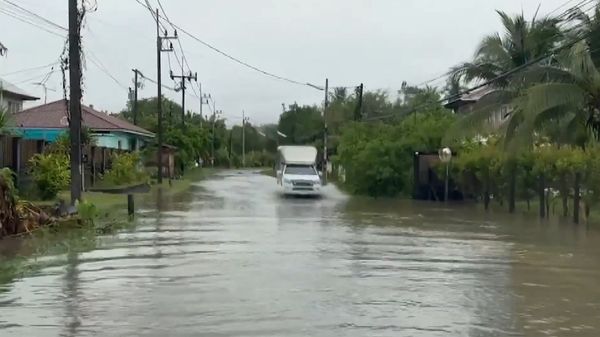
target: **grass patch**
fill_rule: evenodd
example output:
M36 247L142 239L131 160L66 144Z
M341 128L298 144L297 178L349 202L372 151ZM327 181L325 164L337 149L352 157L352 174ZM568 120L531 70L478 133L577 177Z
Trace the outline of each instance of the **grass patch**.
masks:
M194 168L187 171L185 175L180 179L173 179L170 184L168 179L164 179L162 185L156 183L151 185L151 189L149 193L141 194L136 194L140 196L153 195L161 186L163 195L175 195L187 191L191 186L195 182L202 180L218 171L218 169L206 168ZM99 209L100 213L126 212L127 202L127 194L113 194L98 192L88 192L82 192L82 199L92 203ZM55 205L58 200L63 200L67 203L70 199L70 191L60 191L56 200L46 201L32 201L34 204L47 207Z

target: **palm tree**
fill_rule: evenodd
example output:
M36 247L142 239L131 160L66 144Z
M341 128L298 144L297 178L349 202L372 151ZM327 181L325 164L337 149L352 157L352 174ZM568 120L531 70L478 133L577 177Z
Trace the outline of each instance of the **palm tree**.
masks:
M498 33L491 34L483 39L477 49L473 61L461 64L451 70L453 79L463 79L468 82L480 80L489 81L494 79L507 72L541 56L545 55L558 45L561 40L561 32L558 26L560 20L555 18L544 18L537 20L535 16L531 21L527 21L522 14L512 17L501 11L497 11L501 19L505 32L502 36ZM504 87L510 84L512 77L508 77L495 81L494 85L498 87Z
M563 38L559 25L561 19L548 17L537 19L537 13L531 21L526 20L522 14L512 17L501 11L497 11L500 17L505 30L503 35L497 33L484 37L477 49L473 61L462 64L452 69L450 81L455 83L466 82L487 82L492 81L489 86L495 90L486 96L475 104L472 112L462 118L449 130L447 138L473 136L483 133L497 132L494 125L488 123L489 117L504 106L512 106L512 111L508 121L505 125L505 131L510 134L522 120L521 114L514 102L521 94L523 89L532 82L538 81L548 74L544 71L553 60L538 63L529 67L525 70L503 77L504 74L527 64L531 61L547 55L559 45Z
M567 18L575 24L569 31L572 46L555 57L555 62L545 68L550 80L535 84L525 90L518 102L523 113L518 126L515 122L510 135L526 139L535 131L548 130L552 131L552 127L547 128L548 125L560 126L561 132L554 134L559 136L558 141L576 145L583 147L589 138L585 135L592 135L600 140L600 5L598 5L591 17L581 10L573 10Z
M526 20L523 14L512 17L501 11L497 11L500 17L505 30L504 36L498 33L487 36L482 41L476 51L474 61L460 65L452 69L452 80L457 82L461 80L468 82L481 81L490 82L489 86L495 90L491 93L486 95L476 103L472 112L458 121L449 131L447 137L453 138L479 135L494 132L495 125L489 122L491 115L501 110L505 106L513 107L509 117L509 122L504 125L506 134L515 133L518 127L524 119L522 110L515 103L521 96L522 91L532 82L539 78L538 67L543 68L552 61L541 62L532 67L528 67L526 71L515 72L510 75L504 75L518 68L528 64L532 61L549 54L562 40L561 31L558 25L561 20L547 17L537 20L537 13L531 21ZM516 182L516 167L512 164L508 166L510 174L508 187L509 203L509 212L515 212ZM509 163L515 162L511 159Z
M555 120L566 122L565 127L573 133L584 128L593 134L596 138L600 138L600 72L594 63L589 45L587 41L582 40L574 45L570 50L559 58L556 71L562 72L562 79L554 81L536 84L527 89L520 103L523 107L523 118L521 126L517 127L517 131L522 134L531 134L532 130L539 129L539 125Z

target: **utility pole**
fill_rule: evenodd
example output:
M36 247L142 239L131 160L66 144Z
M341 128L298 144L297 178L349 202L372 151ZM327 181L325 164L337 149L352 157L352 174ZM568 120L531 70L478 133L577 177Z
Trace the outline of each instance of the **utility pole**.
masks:
M329 103L328 90L329 88L328 79L327 77L325 84L325 97L323 115L324 126L323 151L322 175L322 181L323 185L327 185L327 176L328 148L327 139L328 141L328 133L327 114L327 110Z
M198 83L199 87L199 91L200 105L199 109L200 115L200 128L202 128L203 120L203 100L202 91L202 87L201 83Z
M213 113L212 120L212 132L211 153L211 165L214 169L215 153L215 141L216 137L215 132L215 127L217 114L219 114L222 112L216 110L216 103L214 99L215 98L212 98L210 94L208 95L204 94L203 98L206 98L207 102L207 104L210 104L208 99L212 100L213 104L213 108L212 109Z
M161 64L161 56L162 52L173 52L173 46L171 42L168 49L163 48L163 40L177 39L177 32L175 31L173 36L168 36L167 30L162 37L160 33L160 21L159 10L157 7L155 14L157 38L157 107L158 111L157 115L158 121L158 158L157 162L158 170L158 183L162 185L163 179L163 157L162 153L163 145L163 122L162 99L162 78L161 73L162 69Z
M78 5L78 0L69 0L68 5L69 35L69 70L70 90L69 109L70 141L71 148L70 155L70 172L71 180L70 193L72 205L81 200L82 181L81 162L81 119L81 81L82 75L81 62L80 27Z
M140 86L138 75L140 73L138 69L131 69L134 73L134 77L133 104L132 111L133 109L133 124L136 125L138 124L138 89Z
M355 112L354 120L357 121L361 120L363 115L363 94L364 86L362 82L358 88L358 104L357 108Z
M245 169L246 166L245 153L245 126L249 119L245 117L245 112L243 109L242 114L242 165Z
M181 75L174 75L172 71L171 70L170 76L172 80L179 79L180 79L180 85L179 90L183 91L182 92L182 103L181 128L185 127L185 100L186 80L187 80L191 82L192 80L197 81L197 74L196 72L193 76L191 72L191 71L186 75L183 70L183 68L184 60L182 56L182 71Z

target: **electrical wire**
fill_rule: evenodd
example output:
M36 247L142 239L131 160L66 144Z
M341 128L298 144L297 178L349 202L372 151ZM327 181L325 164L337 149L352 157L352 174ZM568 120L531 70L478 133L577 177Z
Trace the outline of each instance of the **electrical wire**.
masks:
M229 59L237 63L262 74L266 76L297 85L306 86L318 89L319 87L309 84L311 83L298 81L290 78L272 73L252 65L233 56L225 52L209 43L204 41L180 26L174 23L171 23L172 26L179 31L208 48ZM150 11L152 10L147 3L143 4L141 0L134 0L144 7ZM166 20L164 17L159 14L159 18L160 17Z
M148 77L144 75L142 74L144 73L139 72L140 77L154 84L158 85L158 82L154 79ZM164 84L161 84L161 87L171 91L175 92L175 88L169 86Z
M571 13L575 10L578 9L587 14L588 11L595 8L597 5L597 0L583 0L576 5L567 9L566 11L556 17L556 18L560 20L564 20ZM451 72L446 72L433 78L422 82L415 86L419 87L430 84L447 78L453 73ZM553 13L555 13L559 9L564 7L570 3L577 0L571 0L561 6L557 9L552 11L548 16ZM566 33L563 31L558 34L550 36L546 39L556 38L560 34ZM575 26L569 28L567 32L575 30L581 27L579 26ZM563 24L567 24L564 21Z
M47 76L47 72L46 72L33 76L29 78L13 83L14 85L18 85L36 80L41 78L45 78Z
M553 10L546 15L549 16L550 16L566 6L571 3L576 1L578 0L569 0Z
M91 50L87 49L87 55L89 59L95 66L109 77L119 86L123 89L128 91L128 87L126 86L115 77L104 65L101 61Z
M60 37L61 39L66 37L66 35L62 35L56 32L30 21L7 10L3 8L0 8L0 13L4 14L17 20L30 25L46 32L53 35Z
M573 47L574 45L587 38L590 34L589 33L576 39L569 43L554 49L550 52L520 66L514 68L497 76L494 78L485 82L462 91L456 94L450 95L434 102L431 102L415 107L405 114L411 114L424 107L434 104L440 104L449 101L453 99L462 97L464 95L485 87L490 85L497 81L504 79L509 76L521 71L542 61L547 58L551 57L561 51ZM388 114L390 115L378 116L366 120L366 121L381 120L399 116L396 114ZM600 51L600 48L596 49Z
M32 16L54 27L62 30L66 32L68 29L38 14L20 6L11 1L7 0L0 0L11 5L19 10Z
M192 71L187 59L181 40L178 37L177 42L178 44L182 54L182 58L183 64L184 62L187 67L189 72L191 73ZM158 5L164 16L167 22L171 25L173 29L176 29L169 18L160 0L157 0ZM194 93L196 98L200 100L202 100L202 99L199 95L194 86L192 84L191 88ZM184 69L183 65L180 61L179 63L179 58L176 52L177 51L174 51L176 58L177 61L181 69ZM196 85L199 86L199 85L196 80ZM200 104L202 104L202 101L200 101Z
M24 73L35 70L42 69L57 65L61 62L59 61L40 66L33 67L29 68L26 68L10 72L0 74L0 76L4 76L2 77L8 76Z

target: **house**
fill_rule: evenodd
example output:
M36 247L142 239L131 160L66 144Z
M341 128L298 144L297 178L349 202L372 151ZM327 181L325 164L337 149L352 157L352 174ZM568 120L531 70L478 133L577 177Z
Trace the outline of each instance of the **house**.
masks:
M496 96L498 92L495 88L488 86L484 86L484 87L474 90L457 98L448 101L444 106L448 109L453 110L456 114L461 115L472 113L477 107L476 103L486 100L490 100L490 103L494 102ZM512 109L507 103L489 115L488 121L492 129L496 129L503 125L507 121L510 116Z
M9 113L15 113L23 110L23 101L34 101L40 99L30 95L20 88L0 78L0 109L4 109Z
M121 151L137 151L155 137L153 133L119 118L96 110L91 106L82 105L82 126L88 129L95 142L83 150L84 162L86 170L86 185L93 185L98 173L103 174L110 165L110 158L113 153ZM18 173L23 172L30 158L37 153L41 153L47 143L54 142L62 134L68 131L69 125L67 114L68 101L63 99L18 112L12 115L13 119L13 134L18 137L13 149L19 158L15 160L20 165L13 165L13 170Z
M39 98L30 95L20 88L4 80L0 79L0 109L11 114L17 113L23 109L23 102L38 100ZM18 152L14 150L18 144L18 139L9 134L0 134L0 167L9 167L15 170L17 165L15 163L19 161Z
M154 137L153 133L117 117L96 110L91 106L82 105L82 127L89 129L95 139L95 146L108 149L131 151L137 150ZM53 142L64 132L68 130L69 126L67 111L68 101L63 99L22 111L14 115L14 124L19 135L26 140L36 140L48 142Z

